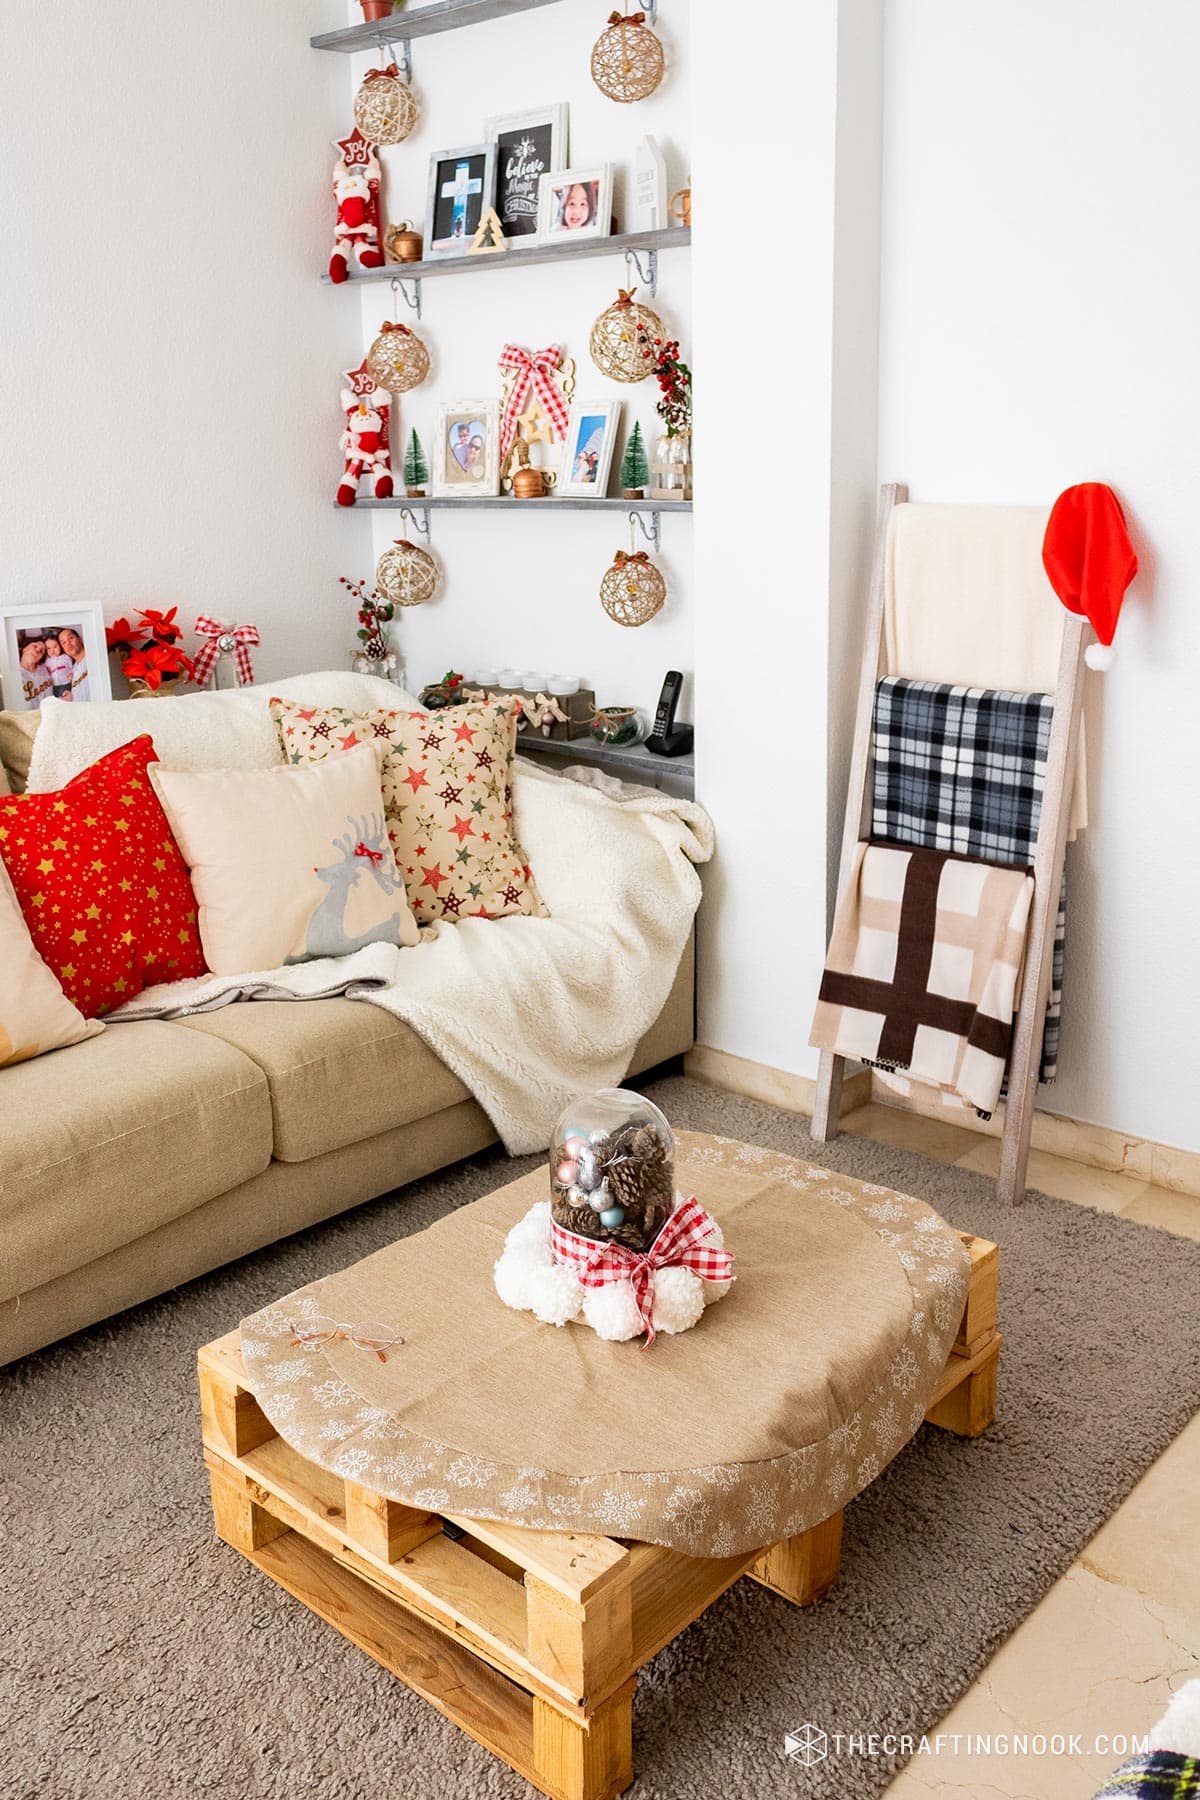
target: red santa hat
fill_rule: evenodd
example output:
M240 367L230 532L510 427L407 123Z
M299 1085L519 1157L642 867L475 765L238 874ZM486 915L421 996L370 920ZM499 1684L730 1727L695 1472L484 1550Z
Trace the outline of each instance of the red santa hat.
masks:
M1111 488L1102 483L1083 483L1066 489L1055 502L1048 521L1043 544L1043 563L1048 577L1060 600L1070 611L1088 618L1100 642L1087 648L1084 659L1091 668L1104 670L1111 666L1115 655L1111 647L1126 589L1138 572L1138 563L1119 503Z

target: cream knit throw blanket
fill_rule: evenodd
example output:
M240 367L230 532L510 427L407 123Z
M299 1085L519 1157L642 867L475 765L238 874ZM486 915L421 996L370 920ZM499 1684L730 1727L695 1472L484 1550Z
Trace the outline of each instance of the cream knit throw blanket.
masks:
M512 1155L544 1149L558 1113L581 1091L615 1083L625 1075L634 1048L666 1004L702 890L695 865L707 861L714 850L711 820L696 804L593 774L587 781L563 778L521 761L516 766L515 801L519 834L552 917L472 920L425 929L415 949L374 945L356 955L230 978L210 976L148 989L111 1017L109 1023L213 1009L243 998L314 998L337 994L383 1007L408 1023L477 1097Z

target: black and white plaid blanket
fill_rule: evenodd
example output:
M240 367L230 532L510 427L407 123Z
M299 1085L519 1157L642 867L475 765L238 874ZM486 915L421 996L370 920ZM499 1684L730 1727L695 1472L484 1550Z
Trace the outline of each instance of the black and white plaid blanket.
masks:
M1200 1761L1173 1752L1157 1751L1135 1757L1123 1765L1103 1786L1094 1800L1200 1800Z
M981 689L888 676L877 684L874 711L872 840L936 849L1008 865L1027 866L1033 862L1045 780L1053 706L1050 695ZM1055 927L1051 988L1042 1043L1040 1080L1052 1081L1057 1073L1065 927L1065 875Z

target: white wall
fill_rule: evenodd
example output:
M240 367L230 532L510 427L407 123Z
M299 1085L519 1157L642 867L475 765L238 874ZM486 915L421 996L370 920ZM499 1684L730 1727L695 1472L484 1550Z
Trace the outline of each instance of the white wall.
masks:
M1159 1141L1200 1149L1195 1073L1200 967L1193 924L1200 869L1193 768L1200 633L1200 536L1196 524L1196 396L1200 389L1200 252L1195 70L1200 59L1200 13L1192 0L1163 0L1134 10L1119 0L1017 0L985 10L953 0L887 0L880 473L909 484L912 499L1047 503L1066 485L1089 478L1110 482L1123 498L1143 568L1123 612L1115 670L1092 682L1089 752L1093 759L1095 824L1071 851L1061 1076L1048 1097L1053 1110Z
M706 876L701 935L698 1039L705 1046L800 1075L815 1074L817 1056L806 1044L824 951L831 865L827 762L831 735L840 755L854 692L844 691L840 671L857 665L875 488L881 13L880 0L809 0L800 8L773 0L744 32L717 6L693 9L697 231L695 254L698 457L696 620L698 793L717 820L718 854ZM753 170L783 171L769 233L761 228ZM732 447L745 473L732 487L725 476ZM720 94L720 130L711 129L713 97Z
M690 716L693 639L691 519L664 518L660 566L668 582L668 603L653 622L633 630L608 620L597 597L601 578L617 550L631 548L626 515L554 514L552 498L509 513L433 514L433 549L444 567L441 596L399 618L398 639L413 688L453 667L468 671L482 665L577 673L595 686L599 703L635 703L652 712L666 668L679 667L687 677L681 718ZM569 103L571 166L606 160L616 163L614 207L621 230L628 220L626 175L641 137L653 134L667 158L669 193L684 185L689 173L689 82L686 4L668 0L658 26L668 54L667 79L647 101L627 106L607 100L591 82L587 61L605 16L590 0L566 0L534 12L413 43L413 81L424 111L411 137L383 153L385 217L424 225L430 153L482 141L487 118L564 100ZM510 339L534 351L553 342L577 362L577 398L618 398L624 403L624 432L638 419L649 448L656 434L655 383L615 384L600 374L587 353L593 319L630 283L623 259L615 257L427 280L420 323L384 286L360 288L361 314L351 287L327 298L339 321L345 366L358 361L384 318L400 318L420 331L435 361L429 379L401 399L392 433L395 465L414 424L431 463L438 402L498 394L498 353ZM691 259L683 249L660 255L657 309L688 355L691 335ZM360 573L403 530L396 512L344 524L346 556ZM327 136L345 132L354 87L374 58L355 57ZM618 492L616 457L609 491Z
M346 564L346 530L329 505L336 458L336 370L343 343L336 300L316 282L329 235L328 164L320 132L346 76L340 60L312 53L307 36L330 22L329 0L208 0L200 7L141 0L96 0L70 9L70 31L47 34L48 9L23 2L4 8L0 126L0 419L0 592L6 601L100 598L110 618L138 606L178 603L186 622L202 609L258 622L264 638L255 666L263 676L344 661L348 635L335 579Z

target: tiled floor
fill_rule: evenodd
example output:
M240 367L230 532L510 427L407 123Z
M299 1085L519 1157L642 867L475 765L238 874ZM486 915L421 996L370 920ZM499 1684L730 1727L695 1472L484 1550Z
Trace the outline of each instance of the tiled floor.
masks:
M1079 1755L977 1755L951 1749L915 1759L889 1788L889 1800L1086 1800L1122 1757L1091 1750L1096 1734L1143 1733L1163 1713L1173 1691L1200 1672L1200 1423L1198 1416L1154 1466L939 1727L942 1734L1078 1733L1084 1748ZM1029 1185L1066 1200L1120 1214L1200 1240L1200 1201L1139 1180L1034 1151L1030 1158ZM870 1104L845 1117L843 1129L988 1174L995 1173L999 1142L949 1123Z

